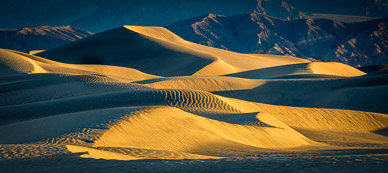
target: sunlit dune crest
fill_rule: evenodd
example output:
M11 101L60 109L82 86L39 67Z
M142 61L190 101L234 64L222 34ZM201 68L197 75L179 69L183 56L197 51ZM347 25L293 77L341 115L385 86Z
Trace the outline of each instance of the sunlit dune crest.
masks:
M217 159L240 156L247 152L254 153L280 151L291 151L295 152L356 149L387 149L388 139L382 132L388 128L388 101L388 77L386 73L366 73L345 64L332 62L311 62L304 59L286 56L242 54L205 46L186 41L164 28L157 27L124 26L110 30L49 50L27 54L12 50L0 49L0 159L31 158L59 154L78 153L80 157L87 158L117 160L162 159ZM19 148L30 148L25 150Z

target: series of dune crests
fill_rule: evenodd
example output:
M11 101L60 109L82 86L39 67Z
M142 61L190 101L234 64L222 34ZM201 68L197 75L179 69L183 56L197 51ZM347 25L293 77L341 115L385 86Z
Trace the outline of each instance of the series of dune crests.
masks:
M200 45L186 41L164 28L158 27L123 26L82 39L54 49L44 51L33 55L0 48L0 159L24 158L71 153L80 153L81 157L91 158L125 160L148 159L218 159L250 152L279 151L299 151L333 149L342 149L362 143L382 148L388 146L388 138L381 134L388 126L388 74L383 71L366 73L347 65L335 62L313 62L303 59L288 56L242 54Z

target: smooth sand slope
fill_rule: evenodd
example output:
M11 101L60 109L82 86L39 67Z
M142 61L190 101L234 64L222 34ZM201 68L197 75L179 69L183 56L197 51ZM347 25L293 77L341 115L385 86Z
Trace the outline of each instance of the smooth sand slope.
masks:
M349 66L339 63L310 62L300 58L271 55L255 55L241 54L200 45L183 40L164 28L156 27L123 26L88 37L57 48L31 55L11 50L0 49L0 159L38 158L53 155L75 153L84 158L123 160L154 159L219 159L227 157L243 157L248 153L299 151L307 152L313 150L321 151L329 149L387 149L388 139L382 132L388 127L388 79L385 73L368 74Z

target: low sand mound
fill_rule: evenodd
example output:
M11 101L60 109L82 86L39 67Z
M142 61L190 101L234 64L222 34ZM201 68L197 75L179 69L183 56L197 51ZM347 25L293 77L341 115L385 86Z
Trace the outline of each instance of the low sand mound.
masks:
M274 118L267 117L263 118L270 123L281 126L266 127L254 126L234 125L227 123L209 119L185 112L179 109L170 107L160 107L147 110L136 112L128 118L123 120L112 126L94 143L93 147L114 147L137 148L151 149L172 151L195 152L204 152L207 150L214 150L214 148L221 148L225 146L232 146L236 148L243 148L247 146L251 146L265 148L285 148L309 145L311 141L285 125L283 125ZM204 146L212 146L212 149L203 147Z
M227 75L228 76L253 79L257 79L280 78L319 78L336 77L334 76L343 77L352 77L364 75L366 74L350 66L341 63L329 62L331 63L323 62L312 62L310 63L306 63L286 65L259 69L241 72Z

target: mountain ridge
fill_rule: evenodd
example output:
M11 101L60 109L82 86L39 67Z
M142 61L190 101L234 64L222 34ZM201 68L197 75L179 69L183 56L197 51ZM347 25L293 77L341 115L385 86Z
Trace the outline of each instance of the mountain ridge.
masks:
M228 17L220 15L210 14L189 19L169 25L167 28L184 39L201 44L233 51L241 53L248 53L271 54L296 56L312 60L325 61L333 61L340 62L354 66L362 66L382 64L388 63L388 34L387 29L388 18L371 20L366 22L346 23L334 20L309 18L305 19L286 20L258 13L253 13L249 14L242 14Z
M306 16L324 17L322 14L334 14L341 15L362 16L365 18L356 20L366 20L370 17L388 17L388 0L343 0L339 1L329 0L319 0L315 1L295 0L229 0L225 2L224 0L203 1L193 0L182 0L178 3L174 0L145 0L141 1L133 0L70 0L66 1L52 0L32 1L34 0L14 0L1 4L0 9L0 28L10 28L33 27L41 25L57 26L62 25L73 25L95 33L120 26L125 24L130 25L166 26L178 21L208 13L215 13L230 16L243 13L251 13L255 11L264 14L290 20ZM315 12L321 15L314 15Z
M60 46L69 42L84 38L88 36L92 35L92 33L70 25L65 26L56 26L52 27L48 26L40 26L31 28L11 29L0 29L0 47L3 48L27 52L34 50L43 50L50 49L55 47Z

